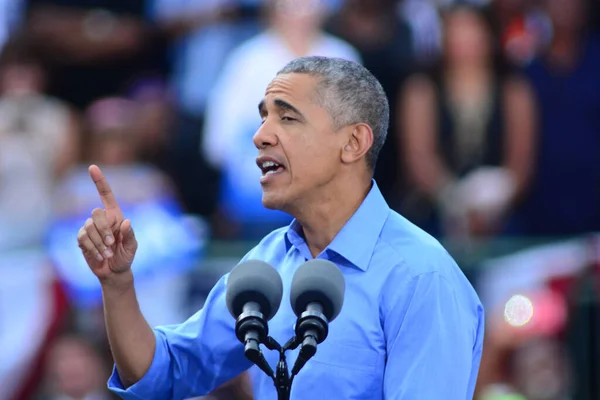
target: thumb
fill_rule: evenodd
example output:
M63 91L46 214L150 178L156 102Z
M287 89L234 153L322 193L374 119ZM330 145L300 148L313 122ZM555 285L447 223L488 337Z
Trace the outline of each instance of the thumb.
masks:
M135 239L135 235L129 219L125 219L121 224L120 229L120 235L122 239L122 244L125 249L130 250L134 250L137 244Z

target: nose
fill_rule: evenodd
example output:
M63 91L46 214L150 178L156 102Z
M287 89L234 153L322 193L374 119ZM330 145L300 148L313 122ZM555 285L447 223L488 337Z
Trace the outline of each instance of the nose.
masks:
M263 149L269 146L274 146L278 144L278 139L273 126L269 123L268 118L259 128L253 137L253 141L258 150Z

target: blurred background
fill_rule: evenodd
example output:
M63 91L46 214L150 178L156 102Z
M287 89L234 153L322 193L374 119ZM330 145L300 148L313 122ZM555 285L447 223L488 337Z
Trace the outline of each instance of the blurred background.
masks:
M99 284L87 268L76 242L77 232L94 207L101 206L86 169L91 162L101 166L135 229L140 245L134 267L140 304L151 326L181 322L199 309L213 284L271 229L290 223L289 215L262 209L252 136L261 122L255 108L268 82L290 59L305 55L335 56L361 62L380 80L391 101L391 124L375 177L390 206L444 242L476 288L487 311L486 342L475 399L484 400L600 400L600 2L593 0L0 0L0 400L111 400L105 388L112 364L104 331ZM210 398L250 399L244 380L220 387Z

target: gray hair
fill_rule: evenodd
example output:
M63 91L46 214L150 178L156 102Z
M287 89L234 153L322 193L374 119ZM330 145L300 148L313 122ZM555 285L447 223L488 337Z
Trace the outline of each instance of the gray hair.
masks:
M333 58L318 56L311 56L294 59L276 74L300 73L307 74L318 78L317 94L319 105L327 109L333 120L336 129L353 124L364 123L371 127L374 137L372 146L366 154L366 161L369 168L374 169L379 154L386 140L389 122L389 105L387 97L379 81L364 67L357 63L338 58Z

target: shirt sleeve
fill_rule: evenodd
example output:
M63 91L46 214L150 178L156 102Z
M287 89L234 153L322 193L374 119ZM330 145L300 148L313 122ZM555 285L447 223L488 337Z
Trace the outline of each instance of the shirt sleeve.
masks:
M125 400L130 399L146 400L181 399L205 395L224 383L240 374L252 365L245 357L243 346L235 336L235 321L228 311L225 300L227 275L224 275L211 291L203 308L183 324L155 328L156 347L152 364L143 378L125 390L115 367L108 383L108 388Z
M481 354L483 330L482 315L482 308L466 296L459 296L457 290L443 277L436 272L428 272L416 276L405 286L389 292L388 307L385 318L384 329L388 354L384 379L384 399L391 400L428 399L472 400Z

